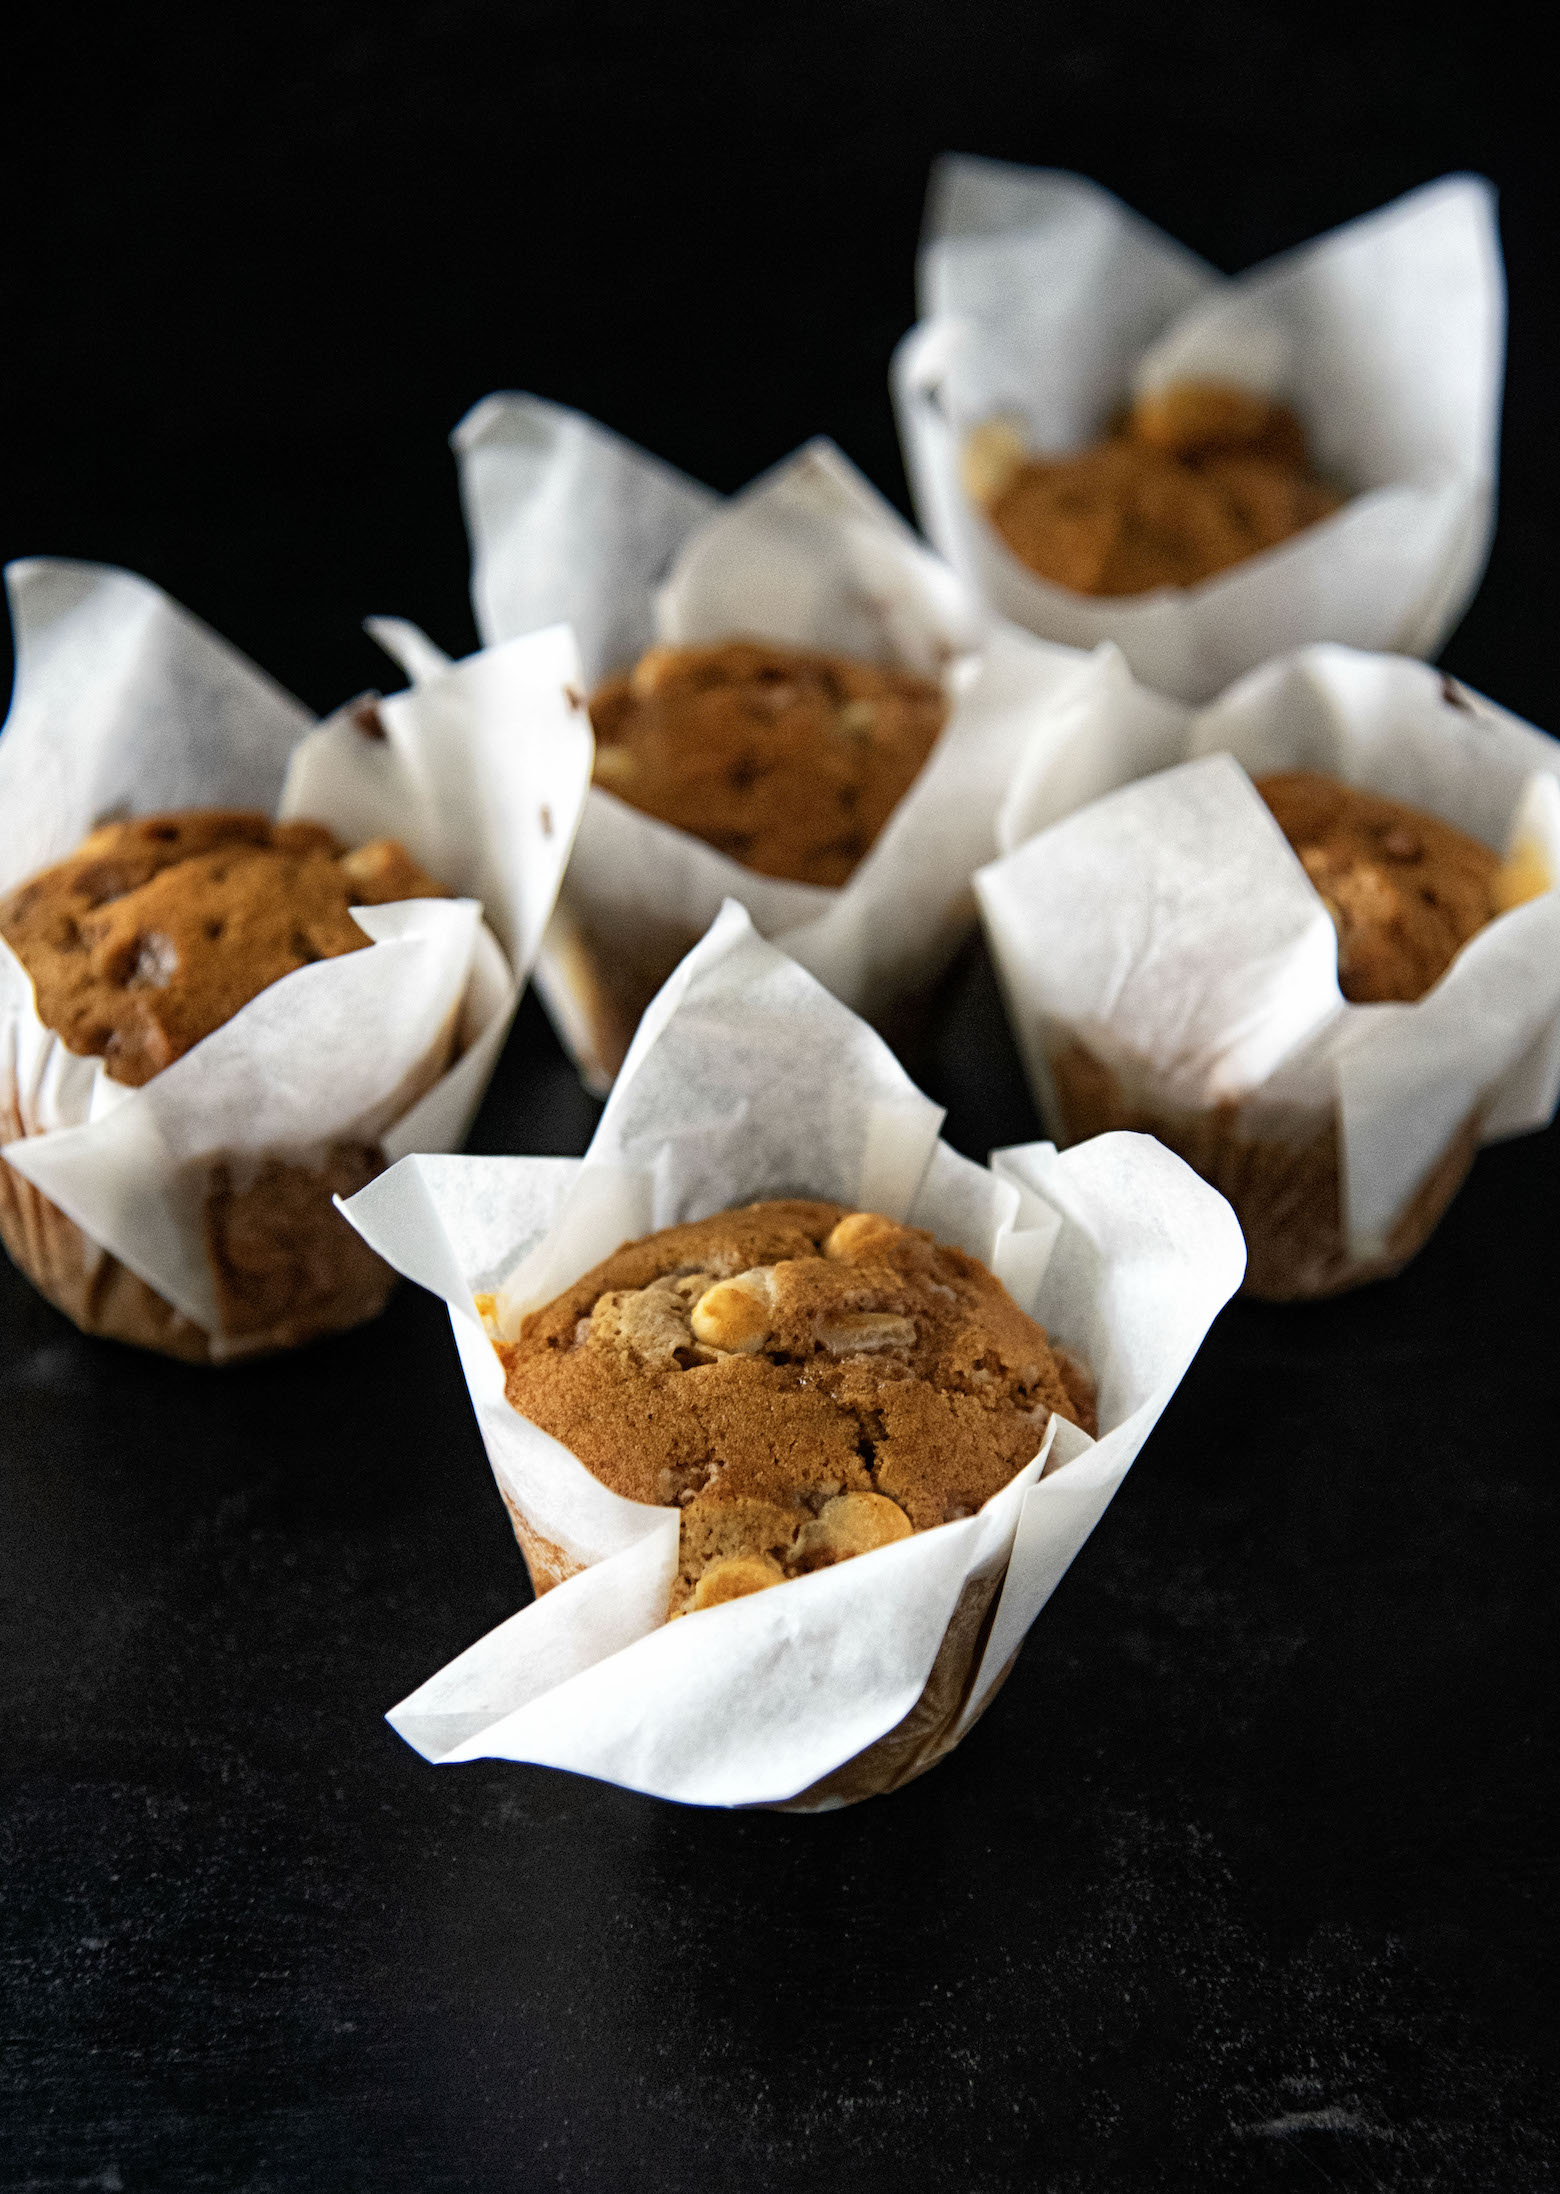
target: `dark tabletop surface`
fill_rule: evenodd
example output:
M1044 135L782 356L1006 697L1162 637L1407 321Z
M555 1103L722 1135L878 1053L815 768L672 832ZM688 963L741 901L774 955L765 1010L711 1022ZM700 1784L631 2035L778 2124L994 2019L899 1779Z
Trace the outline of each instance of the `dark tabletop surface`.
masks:
M901 1794L824 1818L707 1814L518 1765L430 1770L379 1719L387 1707L522 1601L527 1585L472 1423L443 1308L408 1287L375 1327L282 1361L207 1375L82 1338L0 1263L0 1999L0 2191L895 2189L1519 2189L1557 2187L1553 1693L1560 1145L1553 1132L1490 1151L1408 1274L1330 1306L1229 1309L988 1716L952 1760ZM388 674L356 620L399 611L457 650L473 644L448 429L488 389L525 386L576 404L726 490L820 430L904 501L884 383L889 350L912 317L911 261L927 162L946 146L1090 172L1223 267L1239 268L1455 167L1499 183L1513 311L1500 534L1484 590L1444 658L1461 677L1557 727L1552 87L1497 9L845 0L765 9L281 1L262 9L52 11L10 76L0 489L5 552L92 556L147 572L320 710ZM971 1154L1038 1132L983 957L958 965L911 1065ZM529 999L473 1137L481 1151L579 1152L596 1117Z

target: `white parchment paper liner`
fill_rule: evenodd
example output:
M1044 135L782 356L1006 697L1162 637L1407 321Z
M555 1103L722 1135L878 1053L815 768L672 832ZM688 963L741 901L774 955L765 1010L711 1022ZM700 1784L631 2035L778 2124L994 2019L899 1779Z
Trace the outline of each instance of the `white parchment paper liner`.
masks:
M1051 1065L1070 1037L1118 1074L1131 1094L1178 1117L1233 1106L1243 1134L1287 1140L1336 1118L1348 1249L1363 1263L1389 1256L1394 1228L1419 1186L1468 1122L1468 1146L1543 1126L1560 1093L1560 893L1553 888L1497 918L1471 939L1430 994L1413 1005L1347 1005L1338 991L1336 937L1329 915L1245 773L1318 770L1437 815L1504 853L1520 849L1560 880L1560 747L1541 732L1422 664L1330 646L1313 647L1247 676L1211 707L1196 711L1137 686L1116 649L1106 646L1057 708L1044 763L1014 786L999 829L1013 851L975 879L982 913L1039 1104L1063 1133Z
M17 648L15 698L0 747L0 891L64 856L104 817L182 806L247 805L324 822L349 844L392 834L461 898L357 909L374 949L310 965L276 983L142 1089L122 1089L97 1059L74 1057L37 1018L30 978L0 943L0 1112L23 1132L4 1146L4 1159L91 1239L209 1336L213 1357L226 1351L202 1229L203 1184L211 1162L283 1158L302 1164L338 1142L378 1145L387 1157L457 1145L481 1099L553 902L588 778L592 742L567 693L580 674L570 635L554 629L456 666L412 692L346 709L317 728L302 706L146 580L105 567L37 559L7 571ZM436 1079L427 1062L447 1057L453 1024L458 1056Z
M1114 639L1139 677L1163 691L1202 701L1269 657L1319 639L1432 656L1467 606L1485 566L1493 524L1505 324L1504 282L1491 188L1477 177L1448 177L1230 281L1095 185L1069 174L951 156L934 167L919 269L920 322L898 349L891 378L917 514L933 542L993 610L1045 637L1084 646ZM1290 401L1304 420L1317 469L1352 495L1342 511L1277 547L1193 587L1112 599L1087 598L1039 578L1015 557L964 488L961 459L969 431L996 417L1012 419L1036 454L1085 447L1138 389L1182 377L1223 378Z
M944 679L952 715L928 763L847 885L837 890L767 878L593 787L536 979L563 1037L594 1087L611 1080L639 1011L730 895L746 906L755 924L856 1010L879 1022L936 978L973 921L969 876L994 851L993 820L1008 779L1027 746L1038 702L1076 667L1078 657L978 614L962 586L828 441L817 441L726 501L578 413L530 396L495 395L476 407L454 433L473 552L472 595L480 632L491 643L566 618L576 632L588 683L632 662L655 640L690 644L748 635L895 664Z
M1147 1137L1113 1136L1061 1156L1045 1143L999 1153L987 1171L938 1141L941 1111L917 1091L875 1034L755 931L743 910L731 903L649 1009L585 1160L411 1158L344 1206L380 1255L445 1297L492 1467L508 1502L579 1571L498 1628L393 1711L391 1723L431 1761L506 1757L573 1769L662 1796L715 1805L832 1804L867 1791L836 1775L914 1711L963 1597L983 1580L996 1602L989 1633L939 1749L957 1741L979 1715L1024 1635L1107 1504L1243 1268L1241 1238L1226 1204ZM473 1309L473 1290L496 1290L510 1328L627 1238L751 1200L800 1192L901 1216L982 1257L1022 1303L1089 1363L1100 1383L1100 1440L1053 1419L1049 1448L975 1516L758 1596L667 1625L664 1612L677 1561L678 1512L623 1501L505 1403L501 1369Z

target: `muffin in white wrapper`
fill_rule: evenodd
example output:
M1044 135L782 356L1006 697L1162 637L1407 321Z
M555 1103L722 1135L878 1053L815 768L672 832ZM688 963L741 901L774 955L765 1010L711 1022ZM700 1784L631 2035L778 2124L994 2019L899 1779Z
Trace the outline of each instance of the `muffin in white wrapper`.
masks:
M994 851L994 816L1045 695L1077 668L1078 657L978 613L965 589L829 442L814 442L734 497L723 500L584 416L535 397L497 394L475 407L454 434L473 553L472 595L480 633L491 644L563 619L575 630L588 686L629 667L656 641L689 647L747 637L889 665L941 681L950 713L927 762L845 884L836 888L762 874L594 785L537 973L538 987L587 1081L599 1091L610 1084L646 1004L729 896L840 998L880 1026L896 1027L941 972L974 921L969 876Z
M1485 566L1493 524L1505 327L1504 282L1491 187L1476 177L1447 178L1229 280L1092 183L1068 174L948 156L933 169L917 284L922 320L898 348L891 377L915 506L928 536L991 609L1049 639L1085 646L1113 639L1143 681L1198 702L1271 657L1318 640L1431 657L1467 607ZM1055 457L1093 444L1131 399L1181 380L1223 382L1290 405L1300 418L1318 475L1349 498L1335 514L1197 584L1101 598L1053 584L1020 561L987 516L998 442L1016 456Z
M580 675L570 635L555 629L456 666L410 693L355 703L323 723L146 580L107 567L36 559L8 569L18 660L13 705L0 745L0 893L59 861L102 821L175 809L244 807L325 824L347 847L391 835L455 896L354 909L373 947L297 967L138 1088L113 1081L103 1058L75 1055L39 1017L32 978L0 940L0 1234L17 1265L81 1328L204 1362L290 1346L377 1314L394 1280L335 1214L331 1201L409 1151L457 1147L482 1097L553 903L590 774L591 738L568 694Z
M392 1726L433 1762L499 1757L559 1766L688 1803L821 1809L897 1787L941 1758L985 1710L1040 1609L1101 1515L1242 1271L1243 1247L1228 1205L1148 1137L1111 1136L1063 1156L1043 1142L1000 1153L982 1169L939 1142L940 1110L916 1090L880 1039L728 905L648 1011L584 1160L413 1158L388 1171L344 1207L380 1255L445 1298L487 1452L540 1596L392 1710ZM503 1370L478 1309L505 1333L630 1238L739 1205L784 1195L815 1197L899 1218L977 1256L1098 1380L1099 1439L1053 1415L1038 1455L976 1513L749 1597L667 1622L679 1546L679 1511L622 1499L506 1401Z
M1107 647L1058 711L1047 762L1015 786L1000 826L1009 852L975 879L982 917L1039 1106L1061 1144L1127 1125L1159 1134L1231 1199L1248 1237L1247 1291L1277 1300L1327 1294L1397 1271L1424 1243L1482 1143L1543 1127L1560 1090L1560 748L1549 737L1431 669L1404 659L1318 645L1247 676L1211 707L1195 711L1136 685L1116 650ZM1250 779L1287 770L1319 773L1442 819L1503 856L1501 911L1465 943L1437 982L1416 1003L1346 1003L1338 983L1338 936L1326 907Z

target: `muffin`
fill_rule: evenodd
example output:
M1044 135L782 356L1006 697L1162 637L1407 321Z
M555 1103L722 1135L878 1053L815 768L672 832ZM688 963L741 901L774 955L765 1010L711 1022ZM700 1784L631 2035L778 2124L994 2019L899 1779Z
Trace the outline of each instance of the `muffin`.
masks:
M947 718L945 697L936 681L906 671L748 638L711 646L651 648L630 671L602 682L588 704L596 742L594 782L648 815L700 838L745 867L767 876L834 888L848 880L921 770Z
M0 933L31 981L37 1019L74 1058L101 1059L109 1081L127 1090L143 1087L280 978L316 961L363 949L370 943L348 909L446 893L395 840L380 840L348 851L322 825L273 821L255 810L189 809L104 824L71 855L0 898ZM368 1143L334 1143L310 1154L308 1165L277 1158L211 1166L202 1185L204 1243L225 1339L238 1350L282 1346L373 1317L382 1306L393 1276L332 1210L331 1196L352 1193L381 1169L378 1151ZM17 1170L0 1159L0 1235L16 1264L78 1325L193 1360L212 1354L206 1333L88 1237ZM27 1132L18 1091L0 1116L4 1141ZM426 1069L428 1082L444 1069L454 1033L450 1028Z
M1345 1204L1347 1172L1338 1106L1238 1098L1203 1108L1178 1108L1125 1065L1111 1065L1077 1037L1062 1033L1047 1058L1060 1140L1068 1144L1116 1129L1153 1133L1218 1189L1236 1210L1249 1246L1244 1293L1282 1301L1331 1294L1398 1271L1427 1239L1472 1165L1490 1108L1490 1093L1478 1095L1427 1166L1372 1255L1351 1248ZM1520 860L1505 862L1478 839L1416 808L1319 773L1291 771L1256 776L1252 781L1324 904L1336 930L1338 987L1349 1004L1416 1003L1436 986L1464 946L1496 916L1549 888L1549 877Z
M884 1043L731 905L725 908L642 1034L584 1159L480 1158L441 1168L403 1161L349 1202L345 1214L392 1264L442 1296L495 1482L540 1593L389 1713L390 1725L428 1760L523 1759L693 1804L818 1810L898 1788L960 1744L996 1696L1031 1627L1140 1452L1245 1261L1229 1207L1152 1139L1134 1136L1064 1154L1038 1141L976 1165L937 1140L940 1117ZM1058 1333L1099 1377L1097 1414L1090 1377L1048 1334Z
M1506 308L1494 193L1479 177L1445 177L1243 272L1224 277L1098 184L1064 172L948 155L935 163L916 272L921 318L897 347L891 377L908 477L920 528L993 612L1053 641L1120 647L1136 677L1157 693L1206 704L1241 676L1300 646L1333 640L1433 659L1475 594L1493 536ZM1291 404L1310 435L1309 466L1244 429L1208 449L1199 411L1212 390L1233 410L1260 391ZM1029 459L1084 451L1102 443L1109 454L1074 478L1039 472L1030 481L1036 542L991 522L990 493ZM1150 391L1153 409L1135 419L1129 445L1116 414ZM1184 431L1197 461L1178 462Z
M1010 430L999 423L972 436L966 459L967 485L1015 556L1038 576L1081 595L1126 597L1165 587L1187 588L1284 541L1342 507L1346 497L1313 474L1301 423L1292 408L1227 384L1183 381L1140 399L1100 442L1073 454L1048 459L1025 455Z
M718 496L583 414L532 396L509 392L483 400L456 430L478 628L489 647L566 622L581 646L580 721L593 717L598 765L536 971L537 992L592 1092L609 1091L649 1003L729 900L891 1041L912 1035L975 919L969 878L994 850L997 811L1034 741L1041 702L1075 676L1080 658L987 617L970 590L831 443L816 439L731 497Z
M184 810L104 824L72 854L0 899L0 933L32 978L39 1016L77 1056L100 1056L115 1082L141 1087L275 981L309 963L364 948L371 942L350 916L349 907L448 894L394 840L379 840L347 852L324 826L302 821L275 823L257 810Z
M1254 783L1324 903L1338 933L1338 986L1350 1003L1415 1002L1434 986L1468 940L1520 895L1494 851L1457 828L1407 805L1312 772L1296 771L1259 776Z
M758 877L829 889L846 884L925 765L948 716L947 701L937 681L903 670L764 640L736 639L706 646L654 646L629 670L603 679L588 702L596 745L593 784L637 811L700 840ZM539 971L548 1001L577 1056L593 1063L588 1078L604 1089L616 1075L645 1009L701 933L676 914L643 908L608 932L567 888L548 932L548 963ZM907 1022L916 1012L913 998L899 1007Z
M1047 1336L978 1260L919 1229L832 1202L764 1202L665 1230L625 1246L524 1322L517 1341L497 1343L511 1406L566 1446L603 1483L628 1500L680 1509L680 1558L667 1613L673 1618L720 1604L974 1513L1036 1455L1053 1412L1095 1433L1094 1384L1085 1368ZM539 1591L558 1579L554 1564L517 1514L514 1521Z

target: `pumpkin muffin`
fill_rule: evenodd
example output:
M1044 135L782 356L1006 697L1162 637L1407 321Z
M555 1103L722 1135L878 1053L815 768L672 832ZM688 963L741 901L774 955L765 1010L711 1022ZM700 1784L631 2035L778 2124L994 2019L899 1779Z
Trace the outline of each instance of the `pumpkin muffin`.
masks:
M835 887L848 880L921 770L947 717L946 701L937 681L906 671L748 638L709 646L652 648L634 668L599 685L588 705L597 745L594 782L643 812L705 841L749 869L768 876Z
M447 894L395 840L380 840L349 851L326 828L310 822L275 823L257 810L183 810L102 825L73 854L0 898L0 933L32 980L37 1017L74 1055L102 1058L110 1079L141 1088L280 978L312 962L363 949L371 942L350 916L349 907ZM201 1186L201 1227L222 1332L210 1336L88 1236L17 1170L0 1159L0 1240L41 1292L82 1328L198 1362L279 1348L377 1316L395 1277L333 1209L332 1197L354 1193L382 1169L381 1153L369 1143L334 1142L302 1163L278 1156L247 1164L212 1163ZM0 1142L27 1134L19 1091L0 1099ZM425 1069L427 1082L444 1070L454 1029Z
M668 1611L673 1618L760 1590L974 1512L1036 1455L1053 1412L1095 1431L1093 1379L1028 1316L978 1260L918 1229L831 1202L773 1201L729 1211L627 1244L525 1322L517 1342L498 1344L511 1406L562 1442L601 1481L628 1499L681 1509L680 1561Z
M1039 576L1079 594L1103 597L1133 596L1160 587L1189 587L1281 542L1339 509L1347 498L1313 474L1301 423L1290 408L1225 384L1183 381L1139 400L1103 440L1077 453L1042 459L1025 454L1011 430L997 423L973 436L966 467L972 491L1015 556Z

